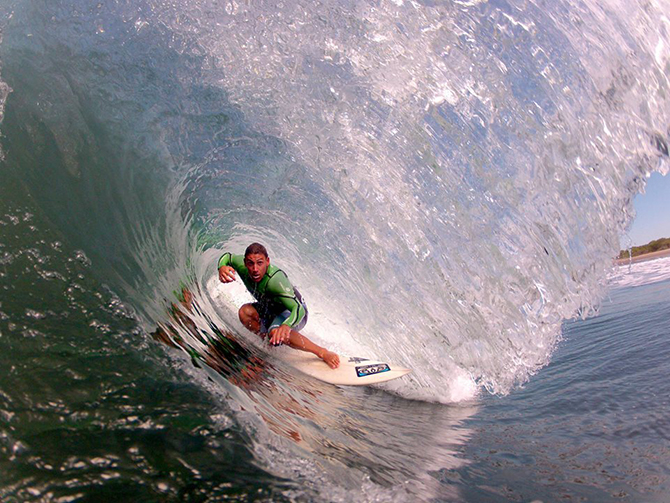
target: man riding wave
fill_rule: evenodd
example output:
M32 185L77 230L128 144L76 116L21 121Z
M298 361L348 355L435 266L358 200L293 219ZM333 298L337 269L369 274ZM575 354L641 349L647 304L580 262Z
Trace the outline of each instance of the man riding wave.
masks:
M271 344L276 345L287 343L292 348L310 352L316 355L332 368L339 367L339 355L315 344L299 332L306 324L308 317L307 307L297 289L293 287L284 271L271 264L266 248L258 243L253 243L247 247L244 256L224 253L218 261L219 280L224 283L229 283L235 280L235 272L237 272L248 290L257 302L245 304L238 310L239 319L247 329L262 336L269 334Z

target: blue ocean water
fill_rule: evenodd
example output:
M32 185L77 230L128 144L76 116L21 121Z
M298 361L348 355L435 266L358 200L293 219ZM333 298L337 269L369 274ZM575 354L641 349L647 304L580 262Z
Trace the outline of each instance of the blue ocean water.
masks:
M0 6L0 501L564 501L663 501L666 494L664 345L668 293L667 258L613 269L622 234L634 219L633 201L652 172L668 173L670 43L666 2L352 1L318 3L220 0L164 1L7 0ZM336 388L301 375L241 328L235 312L245 293L217 282L215 264L222 251L241 252L250 241L262 241L306 298L311 312L305 335L343 354L373 355L413 368L413 374L379 388Z
M664 259L665 280L648 283L638 280L638 285L613 289L597 315L586 320L566 322L564 329L564 338L549 365L521 390L502 398L489 397L483 401L482 410L468 425L476 431L465 449L465 457L472 462L467 468L443 474L445 480L453 477L466 488L464 499L468 501L666 501L670 494L668 420L669 397L668 376L670 284L667 278L669 259Z

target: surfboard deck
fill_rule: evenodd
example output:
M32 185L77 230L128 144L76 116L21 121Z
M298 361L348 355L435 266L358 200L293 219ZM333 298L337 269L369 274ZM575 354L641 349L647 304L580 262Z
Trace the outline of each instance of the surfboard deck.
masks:
M361 357L351 357L340 354L340 366L336 369L332 369L318 357L310 353L296 350L282 351L280 358L301 372L327 383L338 385L360 386L376 384L399 378L411 372L411 369L403 368L384 361Z

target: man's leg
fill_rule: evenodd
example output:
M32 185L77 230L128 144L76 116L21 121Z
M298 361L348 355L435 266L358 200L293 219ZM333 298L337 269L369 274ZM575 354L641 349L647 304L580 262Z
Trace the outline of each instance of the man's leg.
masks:
M296 330L291 329L288 343L291 348L313 353L321 359L332 368L337 368L339 365L339 356L335 353L327 350L317 345ZM264 337L266 335L261 333L261 322L258 312L253 304L245 304L240 309L238 314L241 322L247 329ZM288 316L288 310L273 319L267 333L271 333L273 329L278 328Z
M339 365L339 356L335 353L317 345L306 337L295 330L291 330L289 342L290 347L300 350L313 353L321 359L332 368L337 368Z
M256 309L253 304L249 303L243 305L239 310L238 315L241 322L247 329L257 334L261 335L261 322L260 317Z

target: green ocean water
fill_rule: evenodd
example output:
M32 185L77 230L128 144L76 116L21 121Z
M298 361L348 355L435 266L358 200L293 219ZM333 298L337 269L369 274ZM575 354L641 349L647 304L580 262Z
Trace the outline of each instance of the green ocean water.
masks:
M3 175L2 262L2 293L0 340L2 359L2 472L0 494L3 501L201 501L204 495L228 495L233 499L255 493L259 499L272 497L275 485L281 489L283 482L253 466L245 435L228 420L224 409L202 388L160 361L166 358L165 353L149 342L134 318L117 297L97 279L85 254L68 246L32 202L19 182Z

